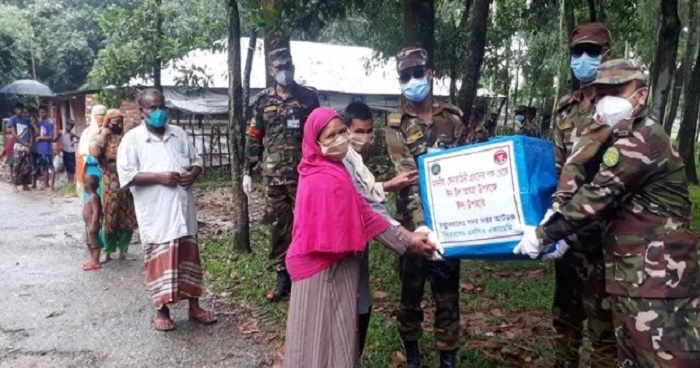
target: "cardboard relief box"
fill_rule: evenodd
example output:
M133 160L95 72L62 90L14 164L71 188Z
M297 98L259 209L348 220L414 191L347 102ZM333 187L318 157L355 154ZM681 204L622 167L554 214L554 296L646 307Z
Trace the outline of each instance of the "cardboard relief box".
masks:
M521 239L524 226L537 226L550 206L557 182L553 145L551 141L521 136L495 137L484 143L429 153L418 158L422 203L427 225L436 233L438 240L444 248L444 258L481 259L525 259L511 252Z

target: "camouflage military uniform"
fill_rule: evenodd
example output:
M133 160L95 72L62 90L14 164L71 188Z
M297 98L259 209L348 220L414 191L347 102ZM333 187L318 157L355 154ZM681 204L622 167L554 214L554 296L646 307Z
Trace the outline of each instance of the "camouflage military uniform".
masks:
M592 348L590 363L592 367L615 367L615 341L609 297L605 290L605 274L602 250L602 236L604 228L602 223L596 222L568 237L567 242L572 248L565 256L555 261L555 288L553 312L553 325L559 335L555 345L557 360L556 367L578 367L580 358L579 351L581 347L584 321L587 320L588 335ZM570 191L571 178L566 174L562 175L562 169L583 132L593 121L591 117L592 105L586 108L581 105L582 92L576 92L562 98L557 109L555 130L553 134L557 172L560 177L561 190L555 194L553 208L566 203L577 190ZM588 176L578 179L589 183L598 168L586 168Z
M531 137L540 138L542 134L541 133L541 127L534 121L527 118L520 128L517 134Z
M303 127L305 120L312 110L319 106L318 99L314 91L294 83L291 87L291 95L285 98L278 96L274 87L263 90L254 99L251 108L254 114L247 132L246 153L249 171L262 158L262 173L266 182L266 216L272 223L269 258L275 271L285 270L284 261L291 237L294 203L298 179L297 167L301 158L301 147Z
M423 312L420 305L423 297L425 281L430 279L433 296L436 303L435 320L435 330L438 349L442 351L456 350L459 345L459 260L450 260L442 262L433 262L416 255L404 255L400 261L400 275L402 282L401 300L397 315L398 327L403 341L418 341L422 335ZM417 157L433 149L443 149L463 145L467 139L486 139L484 127L475 127L472 133L466 132L461 117L462 113L458 108L434 101L432 122L424 122L406 106L402 111L390 115L386 135L386 141L389 153L398 173L417 170ZM397 213L396 218L405 228L414 229L425 224L418 184L400 190L397 197Z
M604 252L606 271L606 289L611 294L619 367L700 367L700 297L700 246L690 227L690 202L684 164L661 126L642 112L632 119L620 121L612 130L601 122L592 124L575 148L563 171L573 162L579 162L573 176L586 176L580 157L589 157L591 165L595 165L599 150L606 147L599 170L590 183L576 188L576 194L560 206L551 220L536 230L541 244L548 244L578 231L595 220L605 219L608 225L604 238ZM644 80L644 74L629 61L614 60L604 64L599 68L596 83L621 84L635 79ZM589 142L582 142L589 132L591 136Z

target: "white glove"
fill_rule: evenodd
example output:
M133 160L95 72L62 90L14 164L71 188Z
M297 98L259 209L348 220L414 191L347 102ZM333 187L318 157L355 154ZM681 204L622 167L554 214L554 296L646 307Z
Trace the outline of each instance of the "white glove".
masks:
M244 175L242 185L243 190L246 195L249 196L252 190L252 179L250 175Z
M561 240L553 245L554 250L550 252L545 254L542 258L542 260L553 260L561 257L568 251L569 247L569 246L565 241Z
M520 254L529 256L532 260L538 258L542 250L536 235L536 227L530 226L523 226L523 235L522 239L518 244L513 250L513 254Z
M444 249L439 242L436 233L430 230L427 226L424 225L417 228L414 232L424 233L428 233L428 241L436 246L436 251L432 255L431 260L436 261L440 261L444 260L442 256Z
M554 210L550 208L551 209L548 209L539 225L543 225L547 223L556 212Z

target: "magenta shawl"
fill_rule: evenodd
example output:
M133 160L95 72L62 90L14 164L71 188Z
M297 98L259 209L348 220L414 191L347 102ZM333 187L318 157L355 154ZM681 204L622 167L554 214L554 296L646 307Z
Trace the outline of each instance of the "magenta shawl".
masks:
M286 266L293 282L304 279L324 270L351 253L361 252L365 249L367 242L388 229L390 225L383 217L375 213L356 190L342 163L328 160L323 156L317 142L320 134L333 118L340 118L335 110L328 107L321 107L314 110L305 122L302 146L302 159L298 169L300 176L295 205L292 239L286 259Z

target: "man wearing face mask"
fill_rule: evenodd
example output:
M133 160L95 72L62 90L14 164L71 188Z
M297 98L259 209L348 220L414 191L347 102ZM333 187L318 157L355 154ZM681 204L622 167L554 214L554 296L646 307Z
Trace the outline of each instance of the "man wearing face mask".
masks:
M253 114L247 131L246 154L246 167L248 171L243 180L243 188L246 194L250 194L252 187L251 171L261 160L263 179L266 186L266 218L272 222L269 257L272 269L277 273L276 288L267 295L269 300L275 301L288 297L291 289L291 281L284 262L287 250L291 241L294 204L298 180L297 167L301 159L301 147L303 127L307 117L319 104L315 91L300 85L294 81L294 67L289 49L281 48L270 52L268 56L269 61L268 72L275 78L275 86L265 89L252 99L251 108Z
M145 259L146 284L156 307L154 322L155 330L168 331L175 329L168 305L180 301L189 300L189 319L206 325L216 322L215 314L200 307L199 300L202 293L203 274L197 238L198 227L194 197L191 187L202 171L202 161L183 128L168 124L170 119L162 92L152 88L144 91L138 98L140 112L144 122L124 135L118 147L116 163L119 183L122 189L131 191Z
M389 153L398 174L417 171L417 157L425 153L463 145L465 136L461 109L435 100L431 95L432 72L428 67L427 51L416 47L406 47L397 54L397 66L402 95L399 112L390 114L386 131L386 142ZM401 300L397 313L398 326L406 351L407 367L421 367L418 342L422 335L423 312L421 306L426 279L430 280L432 293L436 302L435 321L435 331L441 367L456 367L456 351L459 346L459 259L436 262L405 254L400 260L400 275L402 282ZM408 229L427 230L421 203L419 185L413 184L399 191L397 197L397 220Z
M598 171L591 182L580 187L570 200L560 205L536 230L526 233L520 245L534 253L543 249L541 245L562 239L595 221L605 220L607 224L604 240L606 272L606 288L611 297L617 347L617 363L619 367L700 367L700 317L696 311L700 302L700 247L690 227L691 205L683 162L660 124L649 117L644 109L648 92L642 70L633 62L625 60L612 60L600 65L594 83L596 90L595 121L588 130L596 131L596 126L609 128L607 138L602 134L597 135L605 149Z
M538 138L541 136L541 131L540 126L536 123L534 115L531 114L531 108L524 105L519 105L515 110L514 120L515 120L517 127L516 131L518 135L522 135L527 136Z
M596 222L567 237L566 242L571 247L568 253L555 261L555 288L553 308L553 325L559 336L554 344L558 367L578 367L580 358L584 321L587 321L587 335L591 345L590 363L592 367L613 367L615 363L615 345L609 297L605 290L605 275L602 244L603 222ZM553 208L568 201L577 188L569 166L566 171L562 171L582 133L594 123L591 117L595 96L595 89L591 84L601 63L607 61L609 55L610 31L600 23L586 23L575 28L571 37L571 70L582 86L579 90L573 92L561 99L556 112L553 138L555 145L555 158L557 173L560 178L558 189L553 199ZM586 169L589 175L581 175L579 181L585 180L589 183L597 169L597 165L589 165Z

